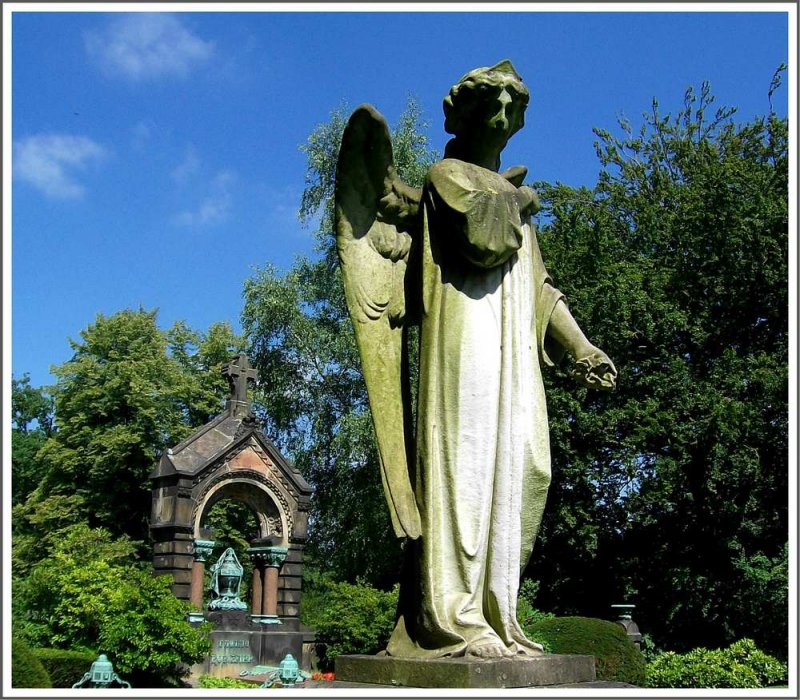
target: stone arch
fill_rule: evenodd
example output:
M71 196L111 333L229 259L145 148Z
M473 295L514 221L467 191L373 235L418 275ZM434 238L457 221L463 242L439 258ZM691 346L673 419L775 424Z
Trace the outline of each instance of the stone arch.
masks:
M193 516L193 535L195 539L202 539L200 530L206 515L218 501L229 499L245 503L256 516L259 527L259 538L274 536L279 540L276 544L288 547L292 531L293 524L289 505L282 493L268 480L261 474L254 472L243 473L237 472L222 475L212 480L206 487L198 499Z

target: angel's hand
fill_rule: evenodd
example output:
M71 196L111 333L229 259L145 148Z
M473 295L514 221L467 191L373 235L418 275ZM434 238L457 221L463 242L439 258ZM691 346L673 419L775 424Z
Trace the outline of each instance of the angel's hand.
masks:
M538 196L535 191L531 188L522 184L527 173L528 169L524 166L513 166L499 174L511 184L517 187L517 196L520 212L523 216L536 214L541 207Z
M520 214L524 216L531 216L538 212L541 207L539 198L536 192L530 187L524 185L518 188L517 193L519 204Z
M583 385L589 388L604 390L612 390L616 387L617 371L612 361L603 351L591 345L590 350L577 359L570 375Z

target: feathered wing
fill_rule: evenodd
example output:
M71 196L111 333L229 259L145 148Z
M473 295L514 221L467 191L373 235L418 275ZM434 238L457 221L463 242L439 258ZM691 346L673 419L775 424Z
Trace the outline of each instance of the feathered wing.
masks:
M410 477L411 425L405 366L404 324L406 313L405 278L421 193L405 185L395 173L390 135L384 117L370 105L360 105L351 116L344 132L337 166L335 200L337 244L347 304L352 319L369 397L381 464L381 476L394 529L398 537L418 538L421 532L420 517Z

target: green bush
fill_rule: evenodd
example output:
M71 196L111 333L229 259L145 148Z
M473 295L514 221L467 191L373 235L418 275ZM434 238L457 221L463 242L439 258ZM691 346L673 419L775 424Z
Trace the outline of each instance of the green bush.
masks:
M742 639L726 649L714 649L698 648L684 654L666 652L658 656L646 665L646 686L654 688L759 688L777 684L786 679L788 673L786 665L758 649L751 639Z
M260 688L259 683L225 677L218 677L207 675L201 675L198 681L199 688Z
M525 579L520 586L517 604L517 620L526 636L541 644L546 653L551 653L549 646L544 642L531 637L531 630L534 625L542 621L555 618L554 614L542 611L535 607L535 597L538 591L539 583L530 579Z
M317 632L317 648L321 668L332 669L334 659L341 654L374 654L384 649L393 630L398 599L398 588L385 592L366 585L337 582L322 578L313 585L304 598L303 622Z
M114 671L135 687L177 686L187 667L202 660L210 650L209 624L205 623L196 628L187 622L188 605L171 592L169 576L153 576L149 566L132 563L133 545L122 538L114 538L108 531L79 525L66 532L55 546L51 557L35 564L14 591L19 600L14 628L31 646L51 647L76 650L98 650L113 654Z
M12 638L12 688L47 688L52 687L50 678L45 668L27 644L18 638Z
M545 645L552 653L593 655L596 660L597 680L622 682L640 686L645 683L645 663L641 654L633 643L628 639L624 629L619 624L595 618L577 617L557 617L540 621L530 626L526 631L531 639Z
M97 654L68 650L44 648L33 649L33 652L48 673L54 688L70 688L82 678L85 673L89 671L91 664L97 659Z
M640 644L640 650L644 659L646 664L652 661L664 652L663 650L657 646L651 635L643 632Z

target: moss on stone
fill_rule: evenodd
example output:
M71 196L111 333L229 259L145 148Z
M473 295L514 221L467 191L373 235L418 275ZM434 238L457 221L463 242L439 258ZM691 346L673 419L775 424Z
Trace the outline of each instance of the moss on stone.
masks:
M645 677L645 662L640 652L628 638L623 628L616 623L594 618L580 617L558 617L541 621L530 626L526 631L533 640L545 644L547 649L555 654L591 654L596 658L597 680L623 682L638 686L644 685Z

